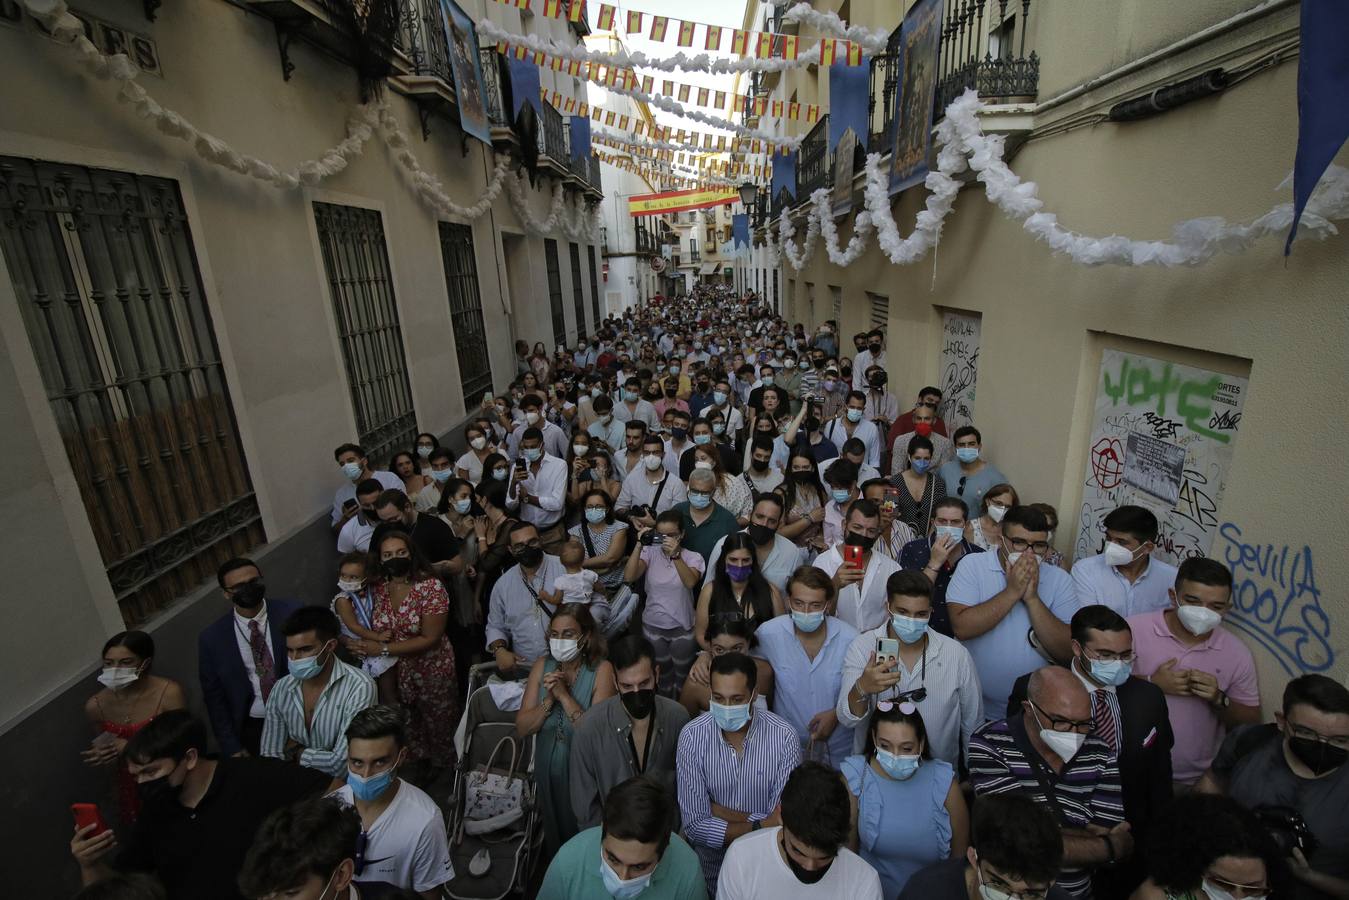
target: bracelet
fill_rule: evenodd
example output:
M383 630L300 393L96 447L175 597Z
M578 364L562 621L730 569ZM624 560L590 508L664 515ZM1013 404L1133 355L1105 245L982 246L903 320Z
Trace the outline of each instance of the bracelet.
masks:
M751 824L751 831L759 831L762 827L762 820L754 820Z
M1114 847L1109 835L1101 835L1101 839L1105 842L1108 855L1107 864L1111 864L1115 863L1117 859Z

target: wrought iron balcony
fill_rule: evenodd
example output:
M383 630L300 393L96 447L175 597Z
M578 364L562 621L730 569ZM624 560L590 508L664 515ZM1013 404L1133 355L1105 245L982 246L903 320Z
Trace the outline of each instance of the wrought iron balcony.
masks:
M1040 60L1033 48L1027 55L1027 26L1031 0L954 0L947 5L941 32L941 46L936 95L936 113L939 118L947 106L969 87L977 90L981 98L1005 101L1034 100L1037 94Z
M868 152L884 153L890 151L893 141L893 117L899 73L899 44L901 28L897 27L890 35L885 52L870 59L869 116L869 134Z
M395 45L407 58L410 64L408 74L415 77L428 77L438 79L446 86L453 87L453 76L449 61L447 37L444 30L444 22L439 4L436 0L399 0L399 18Z
M820 116L820 119L807 135L800 146L797 167L797 188L796 199L798 203L805 202L813 191L821 187L826 187L832 184L832 169L828 144L828 114Z
M542 104L543 113L539 131L539 151L551 160L558 171L566 171L568 164L568 154L563 132L563 124L561 114L550 104L545 101Z
M701 255L699 250L698 250L696 246L690 248L687 257L687 259L690 264L697 265L701 263Z
M601 175L601 165L598 157L591 155L587 157L587 180L596 190L602 194L603 189Z

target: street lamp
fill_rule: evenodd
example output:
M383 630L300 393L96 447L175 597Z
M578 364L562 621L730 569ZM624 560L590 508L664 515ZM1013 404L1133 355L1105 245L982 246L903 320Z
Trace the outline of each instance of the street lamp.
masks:
M738 191L739 197L746 210L749 210L753 205L757 192L757 188L754 183L747 181L739 186Z

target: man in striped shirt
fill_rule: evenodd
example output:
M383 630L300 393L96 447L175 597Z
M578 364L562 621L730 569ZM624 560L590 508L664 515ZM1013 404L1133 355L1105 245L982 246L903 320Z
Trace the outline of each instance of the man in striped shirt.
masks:
M304 606L289 615L283 626L290 672L276 683L268 698L261 742L261 756L290 760L335 776L345 774L347 767L347 728L355 714L375 703L376 691L372 678L361 669L345 664L335 656L341 629L336 615L323 606Z
M710 676L710 709L690 722L680 734L676 756L678 797L685 835L699 856L710 894L714 895L726 847L737 837L763 828L781 826L779 799L788 777L801 760L801 745L793 726L763 707L755 708L757 669L754 661L744 654L728 653L713 658Z
M1076 898L1091 898L1091 872L1099 866L1111 864L1133 854L1133 840L1124 819L1119 770L1113 749L1092 733L1092 702L1080 680L1065 668L1045 668L1032 673L1021 712L1006 719L983 724L971 738L967 758L975 796L1019 792L1049 806L1063 828L1064 846L1063 866L1057 884Z

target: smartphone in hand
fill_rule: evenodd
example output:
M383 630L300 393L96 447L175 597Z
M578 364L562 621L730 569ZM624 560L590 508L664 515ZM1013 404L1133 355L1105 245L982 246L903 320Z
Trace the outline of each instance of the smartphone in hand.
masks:
M863 551L861 547L849 544L843 545L843 553L844 561L848 564L859 568L863 568Z
M899 640L892 638L878 638L876 648L876 657L878 662L883 661L892 666L897 663L899 656Z
M94 831L87 835L86 838L94 837L108 830L108 826L102 816L96 804L89 803L75 803L71 805L71 810L77 831L91 825L96 825Z

